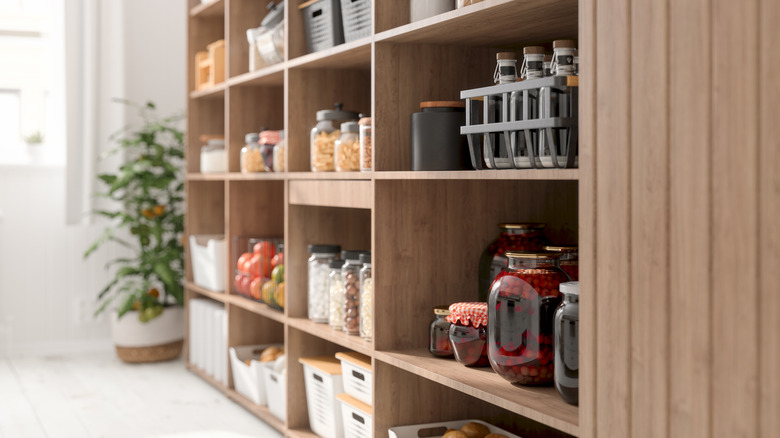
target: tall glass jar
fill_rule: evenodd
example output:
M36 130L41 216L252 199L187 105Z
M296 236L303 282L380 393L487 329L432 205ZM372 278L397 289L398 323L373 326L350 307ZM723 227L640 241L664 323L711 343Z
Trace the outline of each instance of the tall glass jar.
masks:
M447 358L453 357L453 350L449 338L449 330L451 323L446 318L450 315L449 306L438 306L433 309L436 318L430 323L429 342L429 351L433 356Z
M488 303L488 313L489 327L488 354L491 366L501 376L512 383L518 383L524 385L540 385L552 382L554 365L553 332L553 320L555 309L560 303L559 284L568 281L568 277L559 267L559 253L547 252L508 252L509 265L493 283Z
M578 247L574 245L552 245L550 246L545 246L543 250L561 253L560 264L562 270L568 274L572 281L578 281Z
M453 304L449 308L450 314L446 318L451 324L449 331L449 338L456 360L463 365L470 367L480 367L489 365L487 354L487 329L488 319L487 304L483 302L462 302Z
M538 154L535 149L538 142L538 130L523 130L510 133L511 149L515 164L518 168L526 168L539 167ZM513 91L510 96L510 121L518 121L538 119L538 89ZM521 66L520 75L523 80L539 79L544 77L543 62L545 49L541 46L528 46L523 48L523 61ZM531 163L531 148L536 161Z
M280 138L278 143L274 147L273 152L274 172L284 172L286 169L285 156L286 158L286 139L284 135L284 130L279 130Z
M372 121L371 117L364 117L359 120L359 130L360 152L360 171L369 171L373 170L372 159L372 151L373 147L372 136Z
M360 170L360 151L358 129L358 122L346 122L341 124L341 134L334 147L335 161L335 169L337 172L356 171Z
M334 164L334 147L341 134L340 129L340 124L349 121L356 121L358 118L358 113L351 111L346 111L342 110L342 104L336 102L334 110L325 110L317 111L316 119L317 123L311 131L310 151L311 159L311 171L332 171L335 169Z
M258 133L247 133L245 136L245 146L241 149L240 156L240 165L242 173L247 173L262 172L265 170L262 156L258 143L259 137Z
M491 284L503 269L507 267L507 259L504 254L508 251L535 251L540 250L549 243L544 234L545 224L537 223L504 223L497 225L501 230L500 234L482 253L479 264L479 301L487 302Z
M578 391L579 385L578 381L579 359L579 313L578 309L579 303L579 282L569 282L560 284L560 291L563 295L563 302L557 309L554 316L554 328L555 362L554 374L555 386L562 398L568 403L578 405Z
M343 282L341 269L345 262L344 260L338 259L330 262L329 287L329 310L328 323L331 328L341 331L343 324Z
M359 307L360 289L359 272L362 266L360 259L361 254L367 253L367 251L342 251L342 258L346 261L342 268L343 294L343 305L342 309L343 317L343 329L347 334L354 335L359 335Z
M370 341L373 337L374 318L373 293L373 283L372 272L371 253L366 254L361 254L360 260L363 265L360 271L360 307L359 312L360 322L359 326L360 332L360 336L364 339Z
M260 132L258 143L263 160L265 172L274 172L274 156L273 154L275 145L279 143L281 137L280 135L280 131L266 130Z
M319 323L328 323L329 288L329 284L330 262L338 257L340 249L340 245L309 245L308 250L311 255L308 261L308 318L313 321Z

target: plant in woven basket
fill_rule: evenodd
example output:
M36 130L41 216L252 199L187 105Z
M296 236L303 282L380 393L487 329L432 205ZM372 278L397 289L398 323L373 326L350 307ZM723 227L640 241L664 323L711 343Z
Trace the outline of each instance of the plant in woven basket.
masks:
M119 245L129 248L131 256L110 260L106 266L118 265L115 276L98 294L98 307L95 314L99 314L116 301L119 318L131 310L137 310L141 321L145 322L159 316L167 305L183 305L183 247L182 243L184 199L183 168L184 133L177 127L183 117L179 116L161 118L156 114L155 106L151 101L141 106L124 102L138 109L142 121L139 126L128 126L110 138L118 144L105 155L122 153L125 159L116 172L99 174L98 178L105 190L97 194L115 201L116 208L94 210L93 214L108 218L111 222L84 254L85 259L105 245Z

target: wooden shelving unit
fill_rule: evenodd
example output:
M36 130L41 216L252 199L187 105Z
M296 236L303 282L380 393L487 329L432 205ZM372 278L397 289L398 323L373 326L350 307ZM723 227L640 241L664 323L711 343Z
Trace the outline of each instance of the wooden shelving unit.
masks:
M409 24L409 1L374 0L374 33L366 38L308 55L305 50L303 22L295 0L286 4L286 62L249 73L245 29L259 25L265 9L254 0L221 0L206 5L190 0L188 62L208 43L225 37L227 45L227 80L212 89L196 91L190 65L187 140L187 234L225 234L230 255L233 235L285 236L286 309L282 312L235 294L228 274L225 294L212 292L194 285L191 271L187 275L187 298L209 298L227 306L229 346L283 341L287 355L288 421L284 424L234 391L231 377L226 387L192 366L187 367L288 437L315 437L309 428L302 369L298 358L350 350L371 356L374 367L374 437L386 436L388 427L466 417L480 417L526 437L579 436L579 409L563 402L553 388L516 388L488 369L468 369L453 361L438 360L427 354L428 328L436 305L476 299L477 263L480 253L497 234L496 223L512 221L548 222L548 237L555 242L577 242L580 169L480 171L410 172L409 163L409 116L426 100L458 100L460 90L490 84L497 51L578 36L577 0L491 0ZM372 250L375 287L375 339L371 343L307 320L307 244L324 242ZM315 173L309 171L309 136L317 110L330 108L341 101L346 109L373 114L375 171L347 173ZM286 130L288 172L240 174L239 157L245 134L261 127ZM201 134L224 134L229 157L227 174L199 174Z

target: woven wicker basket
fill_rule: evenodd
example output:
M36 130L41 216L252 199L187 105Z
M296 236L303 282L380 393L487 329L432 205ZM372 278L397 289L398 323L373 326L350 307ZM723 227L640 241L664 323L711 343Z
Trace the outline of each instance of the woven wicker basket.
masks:
M123 361L129 363L150 363L171 360L176 358L182 353L184 341L180 340L160 345L145 347L124 347L116 346L116 351L119 358Z

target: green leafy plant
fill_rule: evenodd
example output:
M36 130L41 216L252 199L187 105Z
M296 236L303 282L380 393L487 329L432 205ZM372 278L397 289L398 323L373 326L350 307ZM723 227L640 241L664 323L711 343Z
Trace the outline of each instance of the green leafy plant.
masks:
M94 210L94 214L107 218L111 221L102 234L85 252L84 259L106 244L121 245L130 249L132 256L119 258L109 261L106 266L118 265L115 276L99 293L96 316L117 299L119 318L131 310L139 310L139 320L145 322L161 314L166 305L183 305L183 246L182 241L184 200L183 167L184 133L177 127L182 116L162 118L156 115L155 106L151 101L142 106L124 102L138 109L142 122L139 126L128 126L110 138L118 145L105 155L124 153L123 163L116 172L99 174L98 178L106 190L97 194L115 200L118 207L111 209ZM117 234L118 229L128 230L130 238L123 238Z
M44 138L43 134L39 131L34 132L29 135L28 135L23 138L24 142L28 144L40 144L44 142Z

